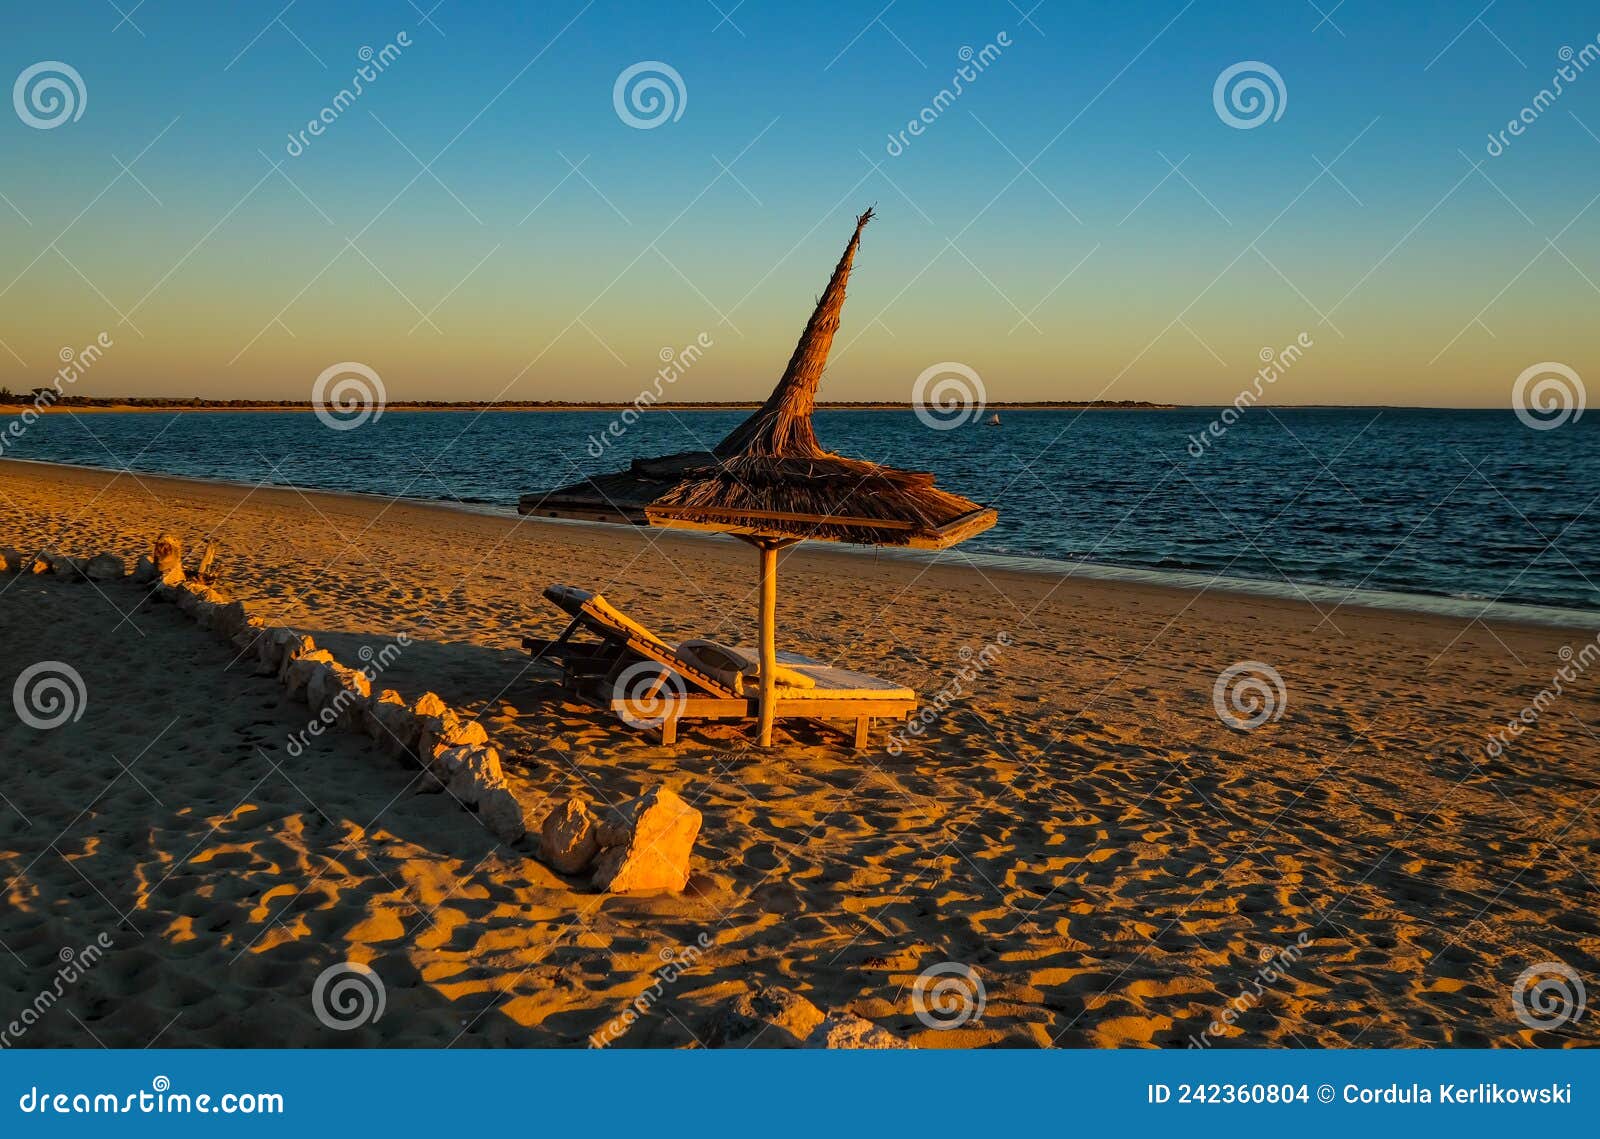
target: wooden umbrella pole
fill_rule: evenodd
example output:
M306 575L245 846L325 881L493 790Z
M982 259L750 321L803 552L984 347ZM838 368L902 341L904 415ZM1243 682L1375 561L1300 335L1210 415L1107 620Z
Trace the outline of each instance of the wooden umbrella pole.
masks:
M776 706L775 697L776 652L775 645L776 580L778 544L770 542L762 542L757 544L760 566L759 665L760 698L759 721L759 747L771 747Z

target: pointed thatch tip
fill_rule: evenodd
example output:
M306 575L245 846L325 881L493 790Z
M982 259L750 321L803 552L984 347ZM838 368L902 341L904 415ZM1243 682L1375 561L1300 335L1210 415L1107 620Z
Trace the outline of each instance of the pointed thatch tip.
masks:
M876 216L874 206L856 216L856 226L799 340L785 370L765 404L724 439L713 451L722 461L740 455L760 455L772 457L808 457L828 454L816 440L811 422L815 394L820 383L834 336L839 326L846 293L846 287L865 225Z

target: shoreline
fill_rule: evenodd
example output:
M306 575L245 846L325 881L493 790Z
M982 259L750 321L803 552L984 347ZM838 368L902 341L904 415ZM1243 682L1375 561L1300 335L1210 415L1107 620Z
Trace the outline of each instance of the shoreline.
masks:
M385 404L384 412L617 412L630 410L641 412L752 411L762 406L754 401L664 402L641 406L625 401L601 403L461 403L439 404L397 401ZM272 413L315 414L316 409L308 403L266 403L238 406L191 406L185 403L156 404L68 405L59 402L35 408L29 403L0 404L0 415L18 414L30 409L39 414ZM1233 405L1225 402L1189 404L1153 403L995 402L984 405L983 413L1011 411L1201 412L1223 410ZM1512 410L1498 405L1466 406L1442 405L1281 403L1260 406L1307 411L1503 412L1510 415ZM915 411L915 404L887 402L817 403L816 411Z
M959 548L935 553L890 547L854 547L828 543L804 543L804 554L825 559L888 560L986 575L1012 575L1058 586L1070 581L1141 590L1158 590L1197 598L1207 594L1283 602L1315 609L1330 608L1491 623L1501 626L1591 632L1600 628L1600 611L1457 596L1207 574L1201 571L1161 570L1104 563L1074 562L1024 555L972 553ZM90 465L5 457L0 459L0 473L8 463L137 478L144 485L168 481L193 486L258 491L265 488L302 497L310 495L369 504L402 504L538 527L575 528L580 532L627 533L626 528L576 520L523 517L514 507L267 482L258 484L226 479L168 473L134 472ZM726 541L715 534L652 530L652 539L724 546Z
M762 405L758 402L701 402L679 403L663 401L642 406L626 401L603 403L477 403L469 402L440 404L397 401L384 404L383 412L616 412L753 411ZM193 406L180 402L147 405L117 404L71 405L59 401L32 410L42 414L87 413L289 413L316 414L317 408L307 402L265 403L236 406ZM1202 405L1045 402L1041 403L994 403L985 405L984 411L1176 411L1202 409ZM915 404L886 402L837 403L818 402L817 411L915 411ZM0 404L0 414L20 413L31 408L31 403Z

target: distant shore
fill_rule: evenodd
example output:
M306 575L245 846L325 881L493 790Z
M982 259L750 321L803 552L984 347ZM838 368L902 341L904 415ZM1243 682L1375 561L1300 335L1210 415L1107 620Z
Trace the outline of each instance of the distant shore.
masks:
M234 401L179 399L134 399L67 397L34 409L42 413L159 412L312 412L316 410L311 401ZM387 401L383 410L458 412L463 411L657 411L749 411L761 406L760 402L661 402L640 408L628 402L475 402ZM1043 410L1175 410L1178 405L1131 401L1047 402L989 403L985 412ZM885 402L821 402L816 405L819 410L913 411L914 404ZM32 407L32 401L0 402L0 413Z

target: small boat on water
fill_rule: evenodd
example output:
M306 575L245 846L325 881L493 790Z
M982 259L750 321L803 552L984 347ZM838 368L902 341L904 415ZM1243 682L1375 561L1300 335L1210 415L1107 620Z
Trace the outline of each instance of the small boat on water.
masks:
M992 426L998 426L1002 424L998 413L993 413L985 425Z

